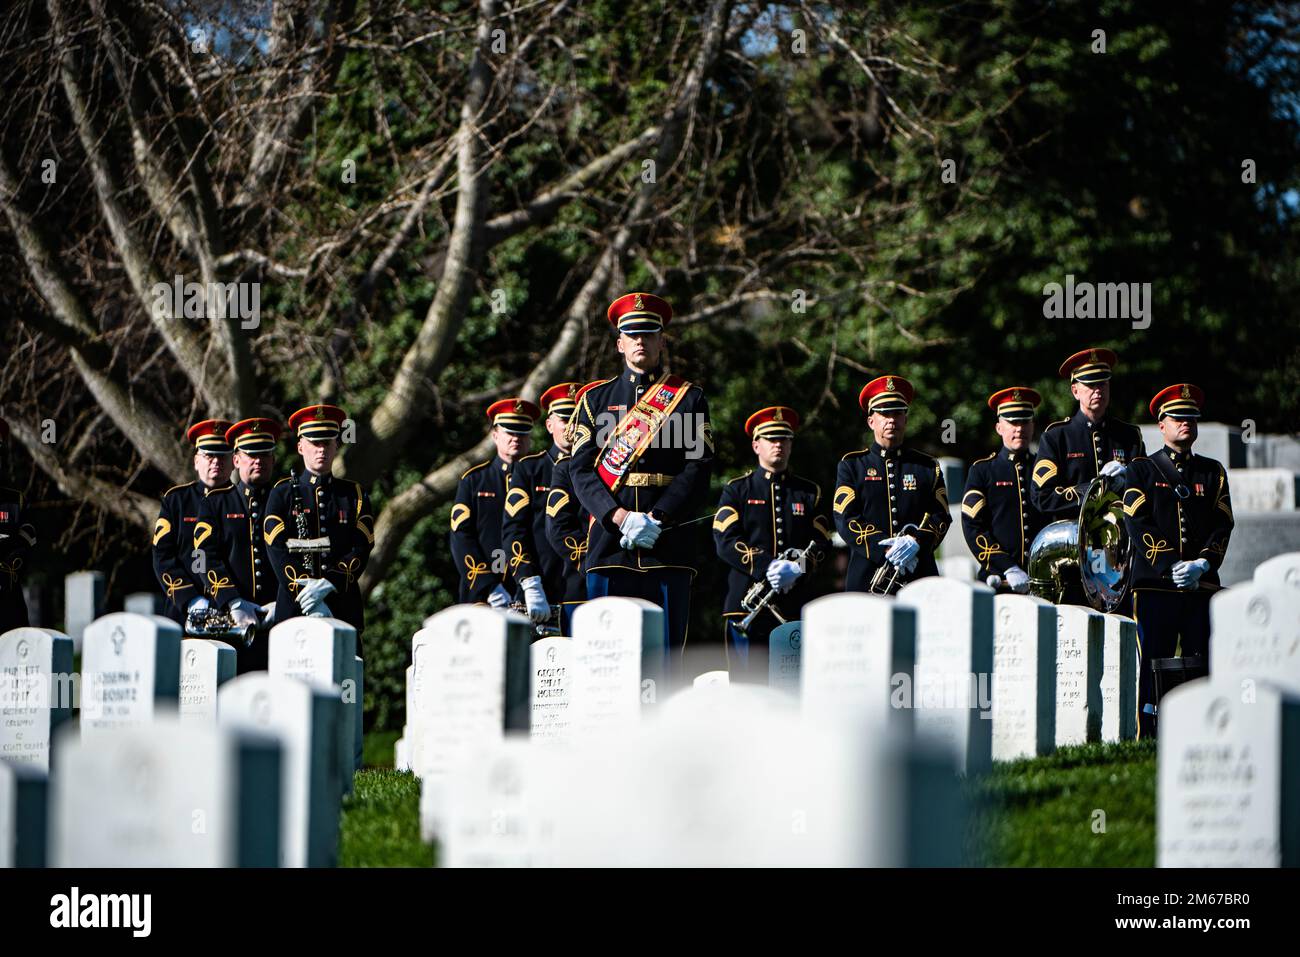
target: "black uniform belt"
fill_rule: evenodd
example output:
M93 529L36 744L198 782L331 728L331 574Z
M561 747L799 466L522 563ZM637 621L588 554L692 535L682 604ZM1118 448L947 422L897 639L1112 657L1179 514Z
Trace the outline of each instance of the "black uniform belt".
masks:
M669 485L676 476L659 473L632 472L627 475L624 483L625 487L663 487Z

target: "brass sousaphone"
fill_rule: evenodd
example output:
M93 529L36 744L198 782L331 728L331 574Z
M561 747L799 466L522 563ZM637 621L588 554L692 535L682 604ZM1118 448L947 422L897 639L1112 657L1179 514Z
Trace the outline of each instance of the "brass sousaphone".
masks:
M1055 603L1087 604L1101 612L1111 612L1119 606L1128 590L1133 568L1133 544L1125 524L1121 491L1111 486L1105 477L1099 476L1091 481L1083 495L1078 520L1056 520L1044 527L1033 540L1027 562L1031 593Z

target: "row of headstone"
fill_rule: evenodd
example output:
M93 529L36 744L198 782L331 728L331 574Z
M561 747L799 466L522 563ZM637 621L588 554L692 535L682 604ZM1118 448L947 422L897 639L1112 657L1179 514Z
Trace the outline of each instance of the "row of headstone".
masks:
M407 723L397 747L397 764L421 777L421 832L428 841L437 838L445 819L447 775L476 748L500 741L508 731L526 732L540 743L561 744L596 737L620 735L637 726L643 706L654 703L664 670L662 611L641 599L609 598L586 603L574 613L573 638L558 637L532 642L532 626L520 615L460 604L430 617L413 638L407 689Z
M564 749L540 748L526 736L512 734L474 747L448 774L442 860L446 866L848 866L947 865L958 863L962 820L958 786L946 762L887 735L866 735L840 722L822 723L804 714L788 696L757 686L728 684L718 674L706 674L700 682L666 700L651 718L626 725L615 749L595 738L578 739Z
M1254 581L1218 592L1210 601L1209 676L1175 687L1159 701L1157 844L1157 864L1163 867L1197 866L1212 867L1300 866L1300 553L1288 553L1258 565Z
M873 725L902 722L927 737L944 742L962 770L972 772L987 768L990 763L1046 754L1060 746L1133 739L1136 735L1138 660L1135 621L1119 615L1104 615L1080 606L1056 606L1032 596L998 595L979 584L932 577L904 586L895 600L856 592L826 596L805 605L803 619L774 630L769 641L769 686L798 693L810 712L834 711Z

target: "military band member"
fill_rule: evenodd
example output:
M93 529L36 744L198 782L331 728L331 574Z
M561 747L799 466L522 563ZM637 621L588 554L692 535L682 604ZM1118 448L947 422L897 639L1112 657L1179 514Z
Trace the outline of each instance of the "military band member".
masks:
M561 606L561 632L565 635L572 635L571 625L573 612L587 597L586 575L583 566L588 547L587 536L591 518L578 501L569 473L572 460L571 453L567 452L558 458L553 468L545 508L545 534L552 547L561 558L563 570L563 581L559 599ZM583 386L576 392L574 408L566 422L565 437L571 449L576 422L577 403L588 390L606 380L597 380Z
M282 432L282 424L269 418L255 417L239 421L226 432L226 440L233 448L234 474L230 483L210 490L204 498L193 534L194 547L202 551L204 560L201 579L213 606L227 611L239 628L258 623L263 614L271 621L278 585L264 544L263 523L274 477L275 445ZM238 647L237 669L240 673L267 669L267 639L261 631L249 648Z
M625 363L617 376L589 390L579 403L570 476L581 505L596 518L588 533L587 576L589 598L614 595L646 598L663 610L670 671L677 669L676 654L687 642L691 582L699 555L692 529L672 527L693 520L706 505L714 451L707 401L701 387L663 369L664 327L671 321L672 309L666 300L648 293L629 293L612 302L606 316L617 336L616 346Z
M1234 522L1226 471L1220 462L1192 453L1205 396L1199 387L1182 382L1159 391L1148 406L1160 429L1165 445L1149 457L1140 457L1129 465L1123 506L1134 551L1132 580L1133 616L1137 619L1141 662L1139 690L1139 736L1153 733L1154 682L1150 664L1153 659L1207 655L1210 626L1209 599L1218 586L1218 571L1227 549Z
M486 603L503 609L514 600L518 584L515 573L520 561L507 555L503 548L502 524L509 471L530 449L532 428L541 413L537 405L515 396L492 403L486 411L496 449L493 458L469 468L461 477L450 516L450 544L454 562L460 575L459 602Z
M514 574L523 593L529 617L537 624L550 618L552 600L557 603L563 589L564 561L545 534L545 504L555 464L570 449L570 440L565 434L568 421L576 407L577 382L566 382L551 387L542 394L540 401L545 427L553 440L547 449L521 456L508 474L501 538L510 558L518 561Z
M729 664L737 673L755 672L766 659L762 654L751 656L751 647L765 651L771 631L780 622L764 609L743 634L736 626L747 614L741 601L756 582L775 589L780 595L772 604L786 621L798 620L803 604L813 597L811 572L827 555L832 531L818 484L789 470L792 445L801 420L793 408L773 406L756 411L744 424L758 463L751 472L725 484L712 526L716 553L729 566L727 591L724 606ZM802 549L815 542L803 568L798 562L776 557L789 548Z
M232 467L232 450L224 435L233 423L216 418L194 423L187 431L185 438L194 445L193 467L196 475L195 481L172 487L163 495L152 538L152 553L154 573L164 593L166 616L184 626L190 608L200 610L208 605L203 577L192 571L195 561L193 531L198 519L203 499L209 490L229 484Z
M1033 469L1031 495L1033 505L1050 521L1061 518L1074 519L1078 517L1082 497L1091 481L1100 474L1111 478L1113 487L1122 489L1127 464L1145 453L1140 431L1135 426L1108 416L1112 370L1117 363L1116 352L1102 348L1092 348L1075 353L1060 366L1059 374L1070 379L1072 396L1078 401L1079 409L1071 418L1051 423L1044 430Z
M874 589L881 592L892 579L891 593L907 581L938 574L934 553L951 524L941 466L929 456L904 446L909 405L915 395L913 385L901 376L885 375L872 380L861 390L859 402L875 439L869 447L845 455L839 463L833 509L837 530L850 549L845 591L873 591L872 581L887 563L891 568L882 576L887 584Z
M963 535L980 568L979 577L983 581L997 575L1012 592L1024 594L1029 591L1028 553L1035 536L1045 523L1030 499L1030 475L1032 468L1031 441L1034 435L1034 410L1041 402L1040 394L1022 385L996 391L987 401L997 415L996 430L1003 442L999 451L973 463L969 469L961 505Z
M303 614L333 617L345 621L357 630L357 655L364 657L362 646L364 627L364 601L359 584L374 542L374 518L368 495L357 482L333 477L332 468L339 446L339 436L348 416L341 407L319 403L295 411L287 422L297 435L297 451L302 460L302 470L296 474L296 485L289 477L278 481L270 494L263 523L266 547L278 585L276 604L278 622ZM328 539L318 552L295 551L290 544L300 539L299 511L307 539Z
M29 624L29 615L22 589L25 572L29 565L36 534L25 508L22 493L16 488L0 485L0 635L13 628L24 627ZM0 418L0 480L8 475L8 454L9 426Z

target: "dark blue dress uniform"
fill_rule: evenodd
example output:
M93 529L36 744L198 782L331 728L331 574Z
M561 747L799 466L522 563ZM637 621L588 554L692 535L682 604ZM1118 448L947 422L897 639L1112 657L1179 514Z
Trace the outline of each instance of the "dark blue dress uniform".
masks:
M1028 450L1013 451L1004 444L999 451L973 463L968 471L961 504L963 537L979 564L981 580L995 574L1003 578L1012 566L1028 571L1028 554L1034 538L1046 522L1031 502L1030 479L1033 459ZM1013 425L1032 422L1034 410L1041 401L1039 393L1021 385L994 392L987 402L1000 419Z
M562 605L561 627L564 635L572 635L571 624L573 610L587 598L586 576L583 566L587 550L587 535L590 517L582 508L574 491L569 473L572 458L566 454L560 456L553 468L544 511L546 537L552 548L560 557L563 569L561 590L553 597L548 590L548 597Z
M187 605L195 598L204 596L207 587L203 577L191 571L195 562L193 534L208 489L199 480L170 488L163 496L152 537L152 554L154 573L164 593L164 614L181 625L185 625Z
M905 577L905 582L939 574L934 553L947 532L951 519L941 467L934 458L909 448L885 449L873 441L868 448L844 455L838 466L833 510L837 530L850 549L845 582L845 591L869 591L871 580L884 562L888 546L880 546L882 541L901 534L909 523L918 527L914 535L921 547L916 569Z
M297 475L297 495L291 478L282 479L272 488L263 522L264 538L277 582L276 621L282 621L304 614L295 597L302 579L323 578L334 586L334 591L324 598L332 617L345 621L357 630L357 655L364 657L361 641L365 626L364 601L359 582L368 562L374 539L374 519L369 496L358 483L328 475L317 475L305 470ZM301 502L309 538L328 537L330 541L329 553L315 555L315 575L309 571L303 553L290 552L286 547L288 540L299 537L295 512Z
M30 566L31 553L36 541L35 527L28 521L21 491L0 485L0 635L13 628L24 627L29 624L29 615L22 589L26 569Z
M205 593L215 607L225 608L235 599L242 598L259 605L267 604L277 599L277 580L265 546L263 524L271 491L270 483L252 487L238 478L231 484L212 489L203 499L193 535L194 546L203 552L206 572L200 577ZM250 648L237 648L239 671L265 670L267 666L267 642L260 635Z
M193 533L208 488L199 480L171 487L163 495L152 538L152 557L155 576L164 594L164 615L185 626L187 606L195 598L204 596L207 587L203 577L192 571L195 561ZM224 435L234 424L224 420L212 419L196 423L187 430L187 439L194 443L196 451L213 456L231 455L232 450Z
M251 486L236 476L230 484L210 490L203 500L193 534L193 546L203 552L205 570L199 582L215 608L226 609L232 601L242 598L260 606L276 601L277 583L265 546L263 526L272 482ZM270 419L256 417L239 421L225 433L234 450L254 455L272 452L282 431L281 423ZM267 669L267 638L260 633L250 647L237 647L237 668L240 673Z
M1029 546L1046 521L1030 501L1030 473L1033 456L1027 451L1013 452L1005 446L999 452L971 463L962 500L962 531L969 548L979 564L981 580L993 574L1004 577L1009 568L1016 566L1027 572Z
M1071 418L1051 423L1043 432L1033 470L1031 493L1032 504L1050 521L1058 519L1076 519L1087 486L1108 462L1115 461L1125 465L1145 453L1140 431L1136 426L1107 416L1097 423L1092 423L1080 408ZM1067 359L1057 371L1072 382L1095 385L1109 380L1118 357L1111 349L1094 348L1080 351Z
M509 561L516 562L512 574L517 582L539 575L549 603L558 605L564 586L564 561L546 536L545 519L545 504L552 480L553 470L563 452L553 443L548 449L521 457L509 471L504 502L501 537Z
M691 526L675 528L669 526L692 521L708 503L714 451L708 404L701 388L657 369L640 374L625 365L618 376L591 387L578 403L570 476L581 506L596 519L588 531L586 565L589 598L613 595L645 598L664 611L666 651L677 651L686 645L689 617L690 585L700 557L698 530ZM635 460L611 454L600 460L623 470L622 481L613 492L597 471L598 458L618 440L615 427L637 404L662 402L669 391L678 396L656 436ZM671 316L671 307L661 297L634 292L616 300L607 311L607 319L622 333L633 334L660 331ZM664 528L652 548L623 549L621 529L611 520L618 508L647 514Z
M1139 733L1147 736L1152 732L1152 716L1144 706L1155 703L1151 660L1175 656L1206 656L1210 631L1209 600L1219 584L1218 571L1225 556L1234 522L1226 469L1214 459L1165 447L1147 457L1138 458L1128 469L1123 501L1125 516L1134 551L1131 591L1141 653ZM1203 401L1199 388L1181 384L1162 391L1152 402L1153 414L1182 414L1191 419ZM1175 564L1200 560L1209 565L1194 588L1179 588L1173 579Z
M748 667L750 646L765 650L771 632L780 622L767 611L760 612L744 635L734 625L748 614L740 603L754 583L762 582L766 591L766 574L771 561L788 548L804 549L811 542L817 543L809 556L808 569L788 592L780 594L772 603L787 622L800 619L803 605L816 596L812 570L828 555L832 531L818 483L788 471L772 471L761 467L724 485L712 528L717 556L729 566L724 607L729 652L735 650L741 670Z
M508 567L502 545L502 522L507 482L510 466L497 455L490 460L474 465L461 476L450 516L450 545L455 565L460 576L458 600L463 603L485 603L496 585L501 585L514 597L518 583L512 569Z

